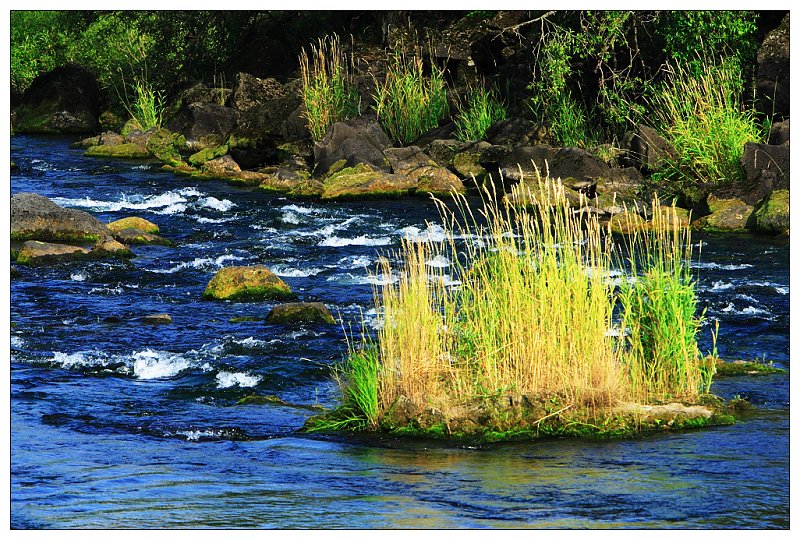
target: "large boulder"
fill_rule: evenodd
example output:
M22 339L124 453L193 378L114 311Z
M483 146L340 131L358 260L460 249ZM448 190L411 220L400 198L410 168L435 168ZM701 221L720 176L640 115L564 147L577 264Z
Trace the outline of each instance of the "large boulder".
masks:
M166 126L168 130L183 135L189 149L196 151L206 147L218 146L225 143L237 124L237 110L214 103L192 103L184 108L168 121Z
M770 145L781 145L789 142L790 136L790 119L779 122L775 122L770 129L769 142Z
M518 182L526 178L534 178L541 174L542 177L547 176L550 165L558 151L556 148L546 145L536 145L518 147L500 158L498 164L500 172L505 181L513 183Z
M389 162L384 155L384 150L391 145L388 137L378 123L371 120L356 119L345 122L339 122L330 127L324 138L314 145L314 176L319 177L329 174L332 168L338 170L362 164L370 165L373 169L388 173L391 169Z
M251 266L228 267L219 270L208 284L203 294L203 299L216 300L247 301L253 301L275 299L286 299L293 296L289 286L265 266L261 265Z
M85 133L95 131L99 112L99 89L96 79L87 69L74 64L61 66L36 78L23 96L20 105L15 109L13 129L18 133Z
M54 242L67 242L83 244L95 244L105 240L110 237L110 233L105 224L86 212L78 210L62 208L47 198L33 193L20 193L11 197L10 205L11 213L11 239L16 241L35 240Z
M789 118L790 106L790 85L789 78L790 66L789 13L787 13L779 26L767 34L757 54L758 69L757 76L757 91L761 109L766 114L770 115L774 114L785 118Z
M321 198L325 200L338 199L399 197L411 194L416 190L417 182L404 175L394 174L375 169L363 162L352 167L345 168L330 176L323 182Z
M767 234L780 234L788 232L790 223L789 209L790 203L789 189L776 189L761 203L754 213L755 221L755 230Z
M740 163L743 169L745 177L744 187L749 191L742 197L745 202L752 204L765 197L774 189L789 188L790 150L788 144L776 145L753 143L746 143Z
M627 132L623 138L622 146L626 153L626 158L629 164L645 171L656 171L662 167L668 162L677 158L677 152L669 141L668 141L652 128L640 123L633 132Z
M746 229L749 220L753 212L753 206L749 205L741 200L736 198L719 198L712 194L707 197L707 204L711 213L696 220L692 223L692 227L699 230L714 231L741 231Z
M332 325L336 323L334 317L325 305L320 302L298 302L292 303L280 304L272 308L266 317L266 322L271 324L319 323Z
M238 122L229 141L231 148L230 152L237 161L247 168L275 160L277 156L276 146L278 141L301 139L306 136L305 122L300 119L298 111L301 104L299 86L295 80L284 85L274 79L261 79L245 73L236 74L234 89L229 104L238 112Z
M445 195L453 193L464 193L465 189L461 179L445 168L440 166L434 161L417 146L400 148L389 148L383 153L390 162L393 173L406 176L416 182L416 191L420 193L429 193L437 195Z

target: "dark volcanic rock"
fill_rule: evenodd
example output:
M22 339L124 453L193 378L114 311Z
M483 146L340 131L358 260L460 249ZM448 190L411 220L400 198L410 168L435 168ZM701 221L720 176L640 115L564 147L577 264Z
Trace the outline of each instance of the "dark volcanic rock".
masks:
M19 133L85 133L94 131L97 126L97 119L99 112L99 88L95 78L86 68L73 64L58 67L51 71L37 77L23 96L20 104L15 110L13 129Z
M790 110L790 87L789 76L790 68L789 13L787 13L778 28L770 32L765 38L757 54L758 69L757 78L757 91L762 112L769 115L774 114L788 119Z
M167 123L167 127L170 131L179 133L185 137L186 143L190 149L197 150L208 147L218 146L225 143L237 124L237 113L235 109L212 103L192 103L183 109Z
M781 188L788 188L789 179L790 155L788 144L778 145L771 145L746 142L743 155L740 161L745 175L745 181L744 185L747 193L741 197L747 204L752 204L765 197L774 189Z
M391 145L389 139L377 122L363 119L356 119L345 122L339 122L331 126L323 139L316 143L314 147L314 176L323 176L328 173L333 165L337 165L336 170L362 164L367 164L380 171L390 172L390 165L384 154L384 150Z
M639 124L634 132L629 132L625 134L622 145L627 154L626 158L631 165L647 171L655 171L662 167L666 162L677 158L677 153L672 145L652 128L645 125Z

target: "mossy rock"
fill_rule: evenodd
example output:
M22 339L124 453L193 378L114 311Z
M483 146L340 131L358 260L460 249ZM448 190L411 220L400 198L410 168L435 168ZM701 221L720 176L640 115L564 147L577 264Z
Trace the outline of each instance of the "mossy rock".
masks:
M133 143L126 143L117 145L104 145L89 147L84 154L89 157L109 158L136 159L147 158L152 156L146 147Z
M389 198L405 196L413 192L417 187L415 181L403 175L392 174L372 169L369 165L361 163L355 166L343 169L324 180L321 196L322 200L366 198Z
M476 180L480 181L487 177L489 173L480 163L479 161L483 154L483 150L479 149L472 151L467 151L459 153L454 156L452 162L453 168L460 178L467 179L473 176Z
M691 226L695 229L712 232L723 231L742 231L746 229L747 223L753 212L753 207L738 199L720 199L710 194L707 201L711 214L702 217L694 221Z
M124 245L113 238L108 237L94 245L91 250L90 255L94 257L99 257L103 258L108 256L122 258L128 258L133 257L133 253Z
M337 323L326 306L320 302L297 302L277 305L271 309L266 318L266 323L272 324L319 323L333 325Z
M17 254L16 261L19 264L31 266L35 266L67 260L72 260L86 257L90 254L90 250L79 246L60 244L31 240L25 242Z
M609 222L609 227L612 232L623 234L627 234L646 229L647 225L647 221L640 215L634 212L626 211L612 216Z
M183 163L182 157L180 151L186 148L187 144L184 136L178 133L173 133L164 128L161 128L147 138L146 147L150 154L167 164L177 166Z
M230 324L231 323L254 322L262 322L262 317L256 316L240 316L236 317L233 317L229 319Z
M756 231L768 234L780 234L788 232L790 223L789 209L790 203L789 189L776 189L771 192L755 212L755 227Z
M216 146L217 147L204 148L188 157L188 162L195 167L199 167L209 161L225 155L228 153L229 149L227 144Z
M203 299L214 300L247 301L254 301L274 299L284 299L291 298L293 294L289 286L265 266L261 265L251 266L229 267L219 270L208 284L203 294Z
M141 217L132 216L117 220L107 224L108 229L113 233L126 229L131 228L151 234L159 234L160 230L157 225Z
M772 362L760 361L732 360L726 361L718 358L715 363L716 369L715 376L719 377L742 376L746 376L769 375L779 373L786 373L786 370L776 367Z
M175 244L171 241L158 235L149 233L135 228L131 227L113 232L113 237L118 241L124 244L149 245L159 245L172 247Z

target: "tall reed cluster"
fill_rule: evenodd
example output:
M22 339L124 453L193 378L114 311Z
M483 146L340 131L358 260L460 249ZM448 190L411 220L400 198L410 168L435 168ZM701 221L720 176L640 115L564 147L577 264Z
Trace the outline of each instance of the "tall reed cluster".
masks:
M538 183L523 183L514 189L538 189L538 193L513 193L501 202L487 191L482 210L473 212L462 197L455 214L440 204L449 240L441 243L403 241L400 251L399 281L387 279L376 291L375 302L383 321L375 340L353 345L341 379L348 409L365 426L377 426L383 414L401 399L454 416L468 404L487 398L525 395L540 399L555 399L578 409L599 410L632 401L644 403L678 399L692 401L708 389L713 370L701 357L695 339L702 319L696 315L696 298L689 268L691 249L689 232L667 216L664 209L655 205L651 230L628 237L624 245L614 244L611 234L592 215L581 216L568 206L561 184L546 179ZM454 288L442 269L427 263L437 257L448 257L459 284ZM623 262L629 266L629 278L619 283L611 278ZM363 378L364 354L372 358L374 381ZM360 412L353 395L370 395L370 408ZM512 199L533 201L529 212L506 202ZM386 277L398 274L385 259L378 271ZM368 392L359 392L356 387L367 384Z
M457 106L458 111L454 118L456 129L455 134L457 139L464 141L473 141L483 139L488 128L496 122L506 118L507 111L505 106L498 97L496 89L492 88L487 90L483 84L468 87L466 96Z
M667 172L670 177L716 183L736 181L742 178L740 161L745 143L762 141L764 136L758 124L755 111L744 107L742 102L743 80L739 64L734 61L713 62L702 62L702 69L692 69L692 65L669 66L664 83L650 95L647 105L659 124L660 130L674 146L679 156Z
M337 122L355 117L359 114L359 95L352 80L352 69L342 48L338 36L334 34L319 40L318 45L310 45L310 54L303 49L300 55L300 63L302 83L302 94L306 124L314 141L321 140L329 127Z
M410 143L430 129L437 127L439 120L449 115L449 109L443 70L432 64L430 74L425 73L423 60L419 55L411 58L398 54L390 58L387 64L387 72L384 81L375 80L374 108L380 122L390 138L401 143Z

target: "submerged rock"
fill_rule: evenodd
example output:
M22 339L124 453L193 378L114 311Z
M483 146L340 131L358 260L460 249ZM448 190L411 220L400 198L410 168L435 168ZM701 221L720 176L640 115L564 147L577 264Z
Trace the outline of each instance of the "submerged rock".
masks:
M52 243L31 240L25 242L17 255L16 262L19 264L34 266L67 260L71 260L88 256L91 251L89 249L78 246Z
M336 324L336 321L326 306L320 302L298 302L278 305L272 308L266 317L266 322L272 324L314 323L330 324L331 325Z
M153 314L139 317L133 320L145 324L155 325L168 324L172 324L173 320L169 314Z
M203 294L203 299L215 300L252 301L272 299L283 299L293 297L292 292L288 285L266 267L262 265L251 266L229 267L219 270L208 284Z

